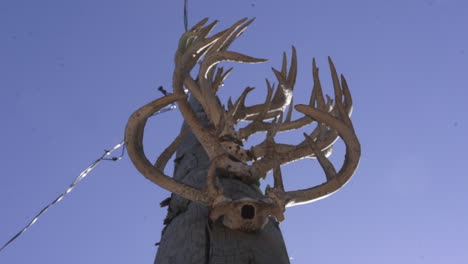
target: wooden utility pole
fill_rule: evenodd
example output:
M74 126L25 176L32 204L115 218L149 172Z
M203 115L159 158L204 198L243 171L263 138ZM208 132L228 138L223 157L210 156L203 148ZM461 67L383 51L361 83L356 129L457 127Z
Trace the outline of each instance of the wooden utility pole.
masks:
M273 263L284 264L289 263L289 259L278 223L274 218L270 218L268 224L261 230L254 232L246 232L230 229L224 226L221 219L213 222L209 217L209 212L207 207L183 198L173 193L168 203L168 214L164 222L165 224L155 261L158 264L181 263L220 263L224 264L257 263ZM174 177L182 182L200 189L204 188L206 184L206 178L210 163L207 153L191 131L184 138L177 149L175 161ZM261 199L263 195L255 185L250 185L236 179L222 179L221 183L227 196L237 199L248 197L255 199ZM193 97L190 102L196 114L204 124L209 124L202 108ZM182 130L187 129L187 124L184 124Z

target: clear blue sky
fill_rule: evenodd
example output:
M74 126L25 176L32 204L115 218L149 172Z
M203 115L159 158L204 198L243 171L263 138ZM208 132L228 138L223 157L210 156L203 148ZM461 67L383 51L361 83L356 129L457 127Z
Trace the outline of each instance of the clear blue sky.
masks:
M264 78L274 79L269 67L279 67L282 52L295 45L298 50L300 68L296 88L296 102L306 103L311 87L311 59L316 56L324 86L331 92L326 56L332 56L339 71L345 74L351 87L355 103L353 120L363 148L360 167L350 183L335 195L315 203L289 209L281 226L293 263L465 263L468 256L467 164L468 134L468 3L464 0L403 0L237 1L191 0L189 20L190 26L203 17L221 20L220 29L243 17L257 17L256 21L233 47L234 50L271 60L261 65L237 65L222 93L238 96L246 85L258 86L252 101L263 100ZM170 89L174 53L178 39L183 30L182 1L61 1L51 0L37 1L3 0L0 4L0 109L2 148L0 155L0 245L4 243L19 230L44 206L64 190L84 167L122 139L127 117L139 106L161 95L155 90L160 84ZM157 205L169 194L140 176L126 157L118 163L105 163L97 169L60 203L49 211L29 230L0 254L0 263L152 263L166 210ZM155 157L176 134L181 122L180 114L175 111L150 120L147 140L149 156ZM311 160L285 167L283 174L289 189L321 182L324 176ZM295 134L287 140L299 140Z

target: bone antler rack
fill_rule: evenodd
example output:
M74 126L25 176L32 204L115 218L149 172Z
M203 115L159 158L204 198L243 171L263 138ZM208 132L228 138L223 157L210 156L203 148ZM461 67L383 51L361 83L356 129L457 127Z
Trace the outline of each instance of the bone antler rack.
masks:
M254 21L243 18L228 28L217 33L209 35L218 21L206 25L208 19L203 19L190 30L182 35L175 56L175 67L173 77L173 93L151 102L137 110L129 119L126 129L125 140L130 158L139 172L156 184L184 198L203 204L210 209L210 217L214 222L223 215L223 224L230 228L249 231L261 229L271 215L280 221L284 219L283 213L286 207L314 201L325 197L335 192L347 183L357 168L360 157L360 144L356 136L350 117L352 110L351 94L344 76L338 77L334 64L329 57L329 62L335 97L324 96L319 78L319 72L314 59L312 65L312 73L314 84L308 105L297 105L293 108L304 116L292 121L292 98L297 72L297 55L294 46L292 50L291 61L288 68L287 56L283 53L283 62L280 70L272 69L279 84L275 85L267 81L267 96L263 103L250 106L245 105L246 97L253 88L247 87L235 102L229 100L226 110L220 103L216 94L233 68L225 70L217 65L221 62L228 61L247 63L258 63L266 61L228 50L232 42ZM189 128L206 151L210 162L204 189L198 189L181 182L164 174L164 167L187 131L183 132L163 153L154 166L147 159L143 150L143 135L146 122L151 115L167 105L177 102L178 108ZM288 191L284 189L281 165L298 160L305 157L317 159L324 171L326 181L320 185L300 190ZM218 177L230 177L251 184L266 176L273 169L274 187L268 187L261 199L244 198L234 200L226 196L219 184ZM275 142L276 133L302 128L313 124L317 125L312 132L305 135L304 140L296 145L280 144ZM327 157L331 154L332 145L340 137L347 147L343 166L337 171ZM202 107L207 116L209 127L201 124L189 103L183 88L188 89ZM244 149L243 144L252 134L266 132L265 140L249 149ZM196 77L192 77L191 73L197 64L201 66ZM249 122L245 127L237 128L240 121Z

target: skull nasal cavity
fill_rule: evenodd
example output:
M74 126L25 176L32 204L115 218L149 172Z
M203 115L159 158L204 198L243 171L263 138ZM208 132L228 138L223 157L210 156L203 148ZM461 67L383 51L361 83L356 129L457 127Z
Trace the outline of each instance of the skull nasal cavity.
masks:
M241 209L241 214L242 218L247 219L253 219L255 215L255 207L254 207L251 205L243 205Z

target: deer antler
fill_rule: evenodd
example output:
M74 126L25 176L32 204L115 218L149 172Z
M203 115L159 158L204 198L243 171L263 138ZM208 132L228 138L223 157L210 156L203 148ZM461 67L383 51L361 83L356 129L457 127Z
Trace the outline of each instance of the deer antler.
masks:
M166 176L163 172L163 168L157 168L152 165L145 156L142 144L145 125L148 118L163 107L172 103L177 100L184 99L187 95L180 95L172 94L153 101L139 109L131 115L127 124L125 132L125 140L127 147L127 151L133 163L138 170L142 174L151 181L160 186L174 193L191 200L199 202L206 205L210 204L210 198L202 191L182 183L170 177Z
M221 61L231 61L249 63L257 63L266 61L227 50L231 43L244 32L253 20L242 19L227 29L208 37L217 22L205 25L208 19L204 19L187 32L182 35L175 57L175 67L173 77L173 85L174 93L150 103L136 111L130 118L126 130L126 140L129 155L137 169L150 180L164 188L187 199L201 203L209 207L211 220L215 220L224 215L224 224L231 228L250 231L261 228L270 214L280 220L284 219L283 212L286 206L314 201L329 195L343 186L350 178L356 169L360 158L360 145L349 117L352 111L352 98L345 78L341 74L341 81L338 77L333 61L329 60L334 89L334 99L324 96L319 78L319 72L314 59L312 65L314 85L308 105L296 105L295 109L305 116L291 121L292 106L283 118L286 108L292 104L292 94L296 80L297 68L297 55L294 46L292 50L291 62L288 70L287 57L284 53L281 70L272 69L279 84L275 85L266 80L268 92L264 103L246 107L245 101L248 94L253 88L247 87L234 103L229 99L227 110L223 107L216 96L217 91L231 71L217 66ZM151 165L144 154L142 143L143 133L147 118L166 105L176 101L186 123L207 153L210 161L205 189L200 190L182 183L165 175L163 169L187 131L183 132L163 153L158 159L155 166ZM285 191L280 166L305 157L316 158L325 172L326 182L318 186L296 191ZM238 200L233 200L225 195L216 182L216 177L228 177L237 179L250 184L265 176L273 169L274 187L268 188L264 196L255 199L248 197ZM305 140L296 145L278 144L274 139L277 133L299 128L316 123L315 129L309 134L305 134ZM340 136L344 141L346 146L346 156L342 168L337 172L327 157L331 152L331 147ZM202 106L208 122L202 123L197 117L187 100L184 90L184 85ZM251 135L260 132L266 132L266 137L264 141L248 150L243 148L243 144ZM195 79L190 74L199 61L201 67ZM251 122L243 128L236 129L236 125L241 121ZM250 212L246 218L245 210Z
M275 163L275 185L273 189L267 190L267 196L275 200L281 206L291 206L305 203L309 203L326 197L334 193L348 182L358 166L361 153L360 144L355 134L351 121L340 103L337 103L339 114L345 114L343 120L334 117L327 113L309 106L303 105L296 105L296 110L324 124L337 131L340 137L344 140L346 147L346 153L344 162L339 172L337 172L333 165L325 156L317 145L317 138L313 138L305 133L306 141L310 148L314 153L318 160L326 175L326 182L320 185L306 189L294 191L285 192L282 184L277 184L278 179L282 179L280 172L279 166Z
M331 58L329 58L330 69L334 86L335 96L334 101L327 96L327 102L326 104L318 75L318 69L313 59L313 71L314 85L311 98L308 107L316 108L333 116L340 119L351 115L352 109L352 98L346 80L342 74L341 79L341 85L336 70ZM271 152L265 142L253 147L251 151L255 156L266 157L258 161L253 165L258 173L264 175L269 171L273 169L275 162L282 164L288 163L306 157L315 157L315 153L304 140L298 145L277 144L275 152ZM322 124L318 124L311 134L310 132L310 137L315 138L317 147L322 151L329 150L338 137L336 130L327 128ZM286 122L280 124L278 131L286 131L304 126L316 121L313 117L307 115L295 121L286 120ZM271 130L272 123L263 124L262 129L255 127L256 130ZM342 114L338 110L338 105L342 105ZM273 162L272 156L276 157ZM332 106L333 101L336 103Z

